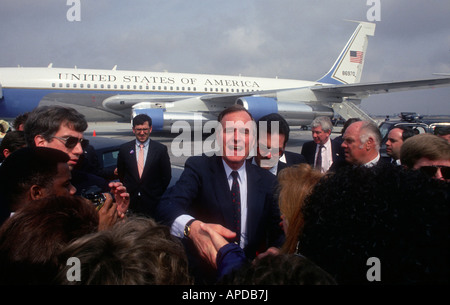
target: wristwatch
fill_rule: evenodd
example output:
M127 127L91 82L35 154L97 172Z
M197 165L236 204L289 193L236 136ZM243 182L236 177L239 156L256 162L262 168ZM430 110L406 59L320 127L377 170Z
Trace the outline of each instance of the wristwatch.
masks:
M185 226L184 231L184 236L187 238L189 236L191 228L191 224L197 219L192 219L188 221Z

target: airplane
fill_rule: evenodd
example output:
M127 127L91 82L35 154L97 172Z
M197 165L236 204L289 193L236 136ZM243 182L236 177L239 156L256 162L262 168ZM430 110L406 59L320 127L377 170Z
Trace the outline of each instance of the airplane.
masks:
M406 81L367 83L360 83L368 42L368 36L375 36L375 23L357 21L357 27L329 71L317 81L236 76L117 70L117 66L110 70L67 68L53 68L52 63L47 67L26 67L0 68L0 118L11 118L45 104L59 104L77 106L79 111L85 115L88 121L128 121L138 113L147 113L153 120L153 130L169 130L176 121L186 121L193 125L197 121L216 120L218 114L224 109L235 103L240 104L247 108L256 119L266 114L276 112L280 113L291 126L307 126L318 116L326 116L333 117L336 113L345 119L352 117L359 117L366 120L374 120L358 107L362 99L369 95L415 89L435 88L450 85L450 77Z

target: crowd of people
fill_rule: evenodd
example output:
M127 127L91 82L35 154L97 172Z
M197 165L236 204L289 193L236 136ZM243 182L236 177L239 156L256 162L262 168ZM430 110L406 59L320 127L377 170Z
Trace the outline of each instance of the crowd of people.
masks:
M5 133L1 146L0 187L0 284L115 285L252 285L419 284L450 284L450 229L449 225L450 179L450 149L449 132L441 129L434 134L415 134L411 128L396 127L389 132L386 144L388 157L380 156L381 134L376 124L355 118L346 121L341 136L331 139L333 125L329 117L316 117L312 123L312 139L296 151L286 151L290 130L289 124L280 114L274 113L256 118L241 105L233 105L220 112L217 120L221 127L216 134L221 154L190 156L177 183L169 187L171 164L167 147L151 138L152 120L146 113L133 117L132 129L135 139L122 145L119 152L115 180L105 179L81 163L89 161L89 147L82 135L89 125L83 115L71 107L43 106L16 118L12 129ZM251 155L254 146L257 153Z

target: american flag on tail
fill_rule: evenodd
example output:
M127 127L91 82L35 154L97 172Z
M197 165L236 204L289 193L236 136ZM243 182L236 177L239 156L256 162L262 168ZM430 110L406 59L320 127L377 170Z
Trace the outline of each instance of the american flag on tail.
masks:
M363 52L359 51L350 51L350 62L361 64L363 60Z

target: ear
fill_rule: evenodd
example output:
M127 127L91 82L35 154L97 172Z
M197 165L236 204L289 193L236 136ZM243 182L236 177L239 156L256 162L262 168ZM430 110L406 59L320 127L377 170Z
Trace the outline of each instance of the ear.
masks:
M36 135L34 139L34 142L37 147L45 147L48 142L45 139L42 135Z
M366 150L369 150L374 147L374 139L371 137L370 136L366 142Z
M32 200L36 200L40 199L44 197L44 193L42 188L40 186L36 185L32 185L30 188L30 196Z
M151 134L152 130L152 126L150 126L149 134Z
M3 158L7 158L11 153L9 149L5 148L2 152L2 155L5 157Z

